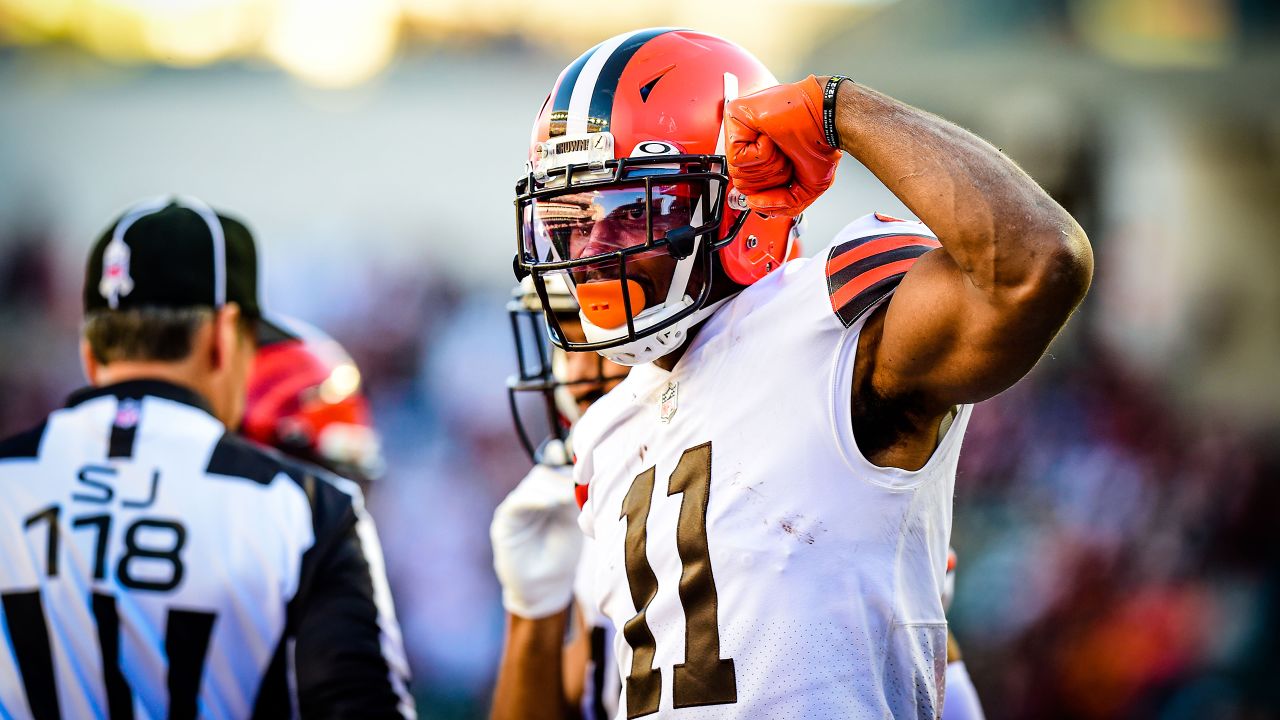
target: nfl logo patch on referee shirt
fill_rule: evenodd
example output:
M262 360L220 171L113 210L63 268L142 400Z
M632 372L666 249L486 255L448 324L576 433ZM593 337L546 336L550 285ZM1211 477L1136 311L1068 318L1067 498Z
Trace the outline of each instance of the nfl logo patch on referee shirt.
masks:
M127 398L120 401L113 425L116 427L124 429L134 428L139 422L141 408L137 399Z

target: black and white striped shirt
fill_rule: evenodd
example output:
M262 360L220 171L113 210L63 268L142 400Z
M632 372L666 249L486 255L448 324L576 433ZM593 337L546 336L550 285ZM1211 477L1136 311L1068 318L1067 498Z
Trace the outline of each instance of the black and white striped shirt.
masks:
M414 717L406 662L376 533L356 485L297 463L230 434L193 391L162 382L138 381L82 391L35 429L0 442L0 630L8 643L0 649L0 718L276 718L294 716Z

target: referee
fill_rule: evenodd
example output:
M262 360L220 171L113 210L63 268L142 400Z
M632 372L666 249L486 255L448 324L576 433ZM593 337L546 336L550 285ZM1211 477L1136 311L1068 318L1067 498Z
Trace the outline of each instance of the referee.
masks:
M190 197L169 197L134 205L101 236L89 256L84 293L85 324L80 352L91 387L75 393L38 427L0 442L0 629L0 718L155 718L414 717L407 667L375 530L354 484L251 444L228 431L239 425L257 334L279 331L260 317L254 240L244 226Z

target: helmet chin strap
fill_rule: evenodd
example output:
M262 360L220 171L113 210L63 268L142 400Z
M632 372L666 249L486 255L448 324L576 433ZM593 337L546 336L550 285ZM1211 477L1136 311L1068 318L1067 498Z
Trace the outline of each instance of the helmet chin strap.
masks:
M600 355L615 363L626 366L636 366L652 362L675 351L688 340L689 330L707 319L729 300L732 296L701 308L662 332L640 338L635 341L611 348L598 351Z

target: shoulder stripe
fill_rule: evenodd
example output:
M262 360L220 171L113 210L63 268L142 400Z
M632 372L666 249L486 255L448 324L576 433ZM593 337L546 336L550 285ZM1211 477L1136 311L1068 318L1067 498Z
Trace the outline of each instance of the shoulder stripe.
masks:
M858 298L841 308L836 314L846 327L850 326L877 302L891 293L897 286L905 275L905 272L894 274L870 285Z
M268 484L279 474L285 470L284 465L264 448L260 448L237 436L228 432L219 440L212 453L205 472L209 474L242 478L264 485Z
M0 441L0 460L7 459L32 459L38 457L39 449L46 427L46 422L41 422L38 426Z
M910 246L922 246L932 249L942 246L937 240L929 236L896 234L885 236L876 236L854 239L835 247L828 260L827 274L830 275L839 271L851 264L870 257L882 252Z
M849 326L869 308L892 291L920 256L942 246L934 237L906 233L856 238L834 247L828 258L826 268L828 290L833 311L845 326Z
M919 245L911 245L890 250L865 258L853 263L834 273L829 272L828 283L829 287L841 290L855 281L866 273L887 265L906 260L914 260L934 248L929 246Z
M865 272L859 277L840 288L832 294L832 305L837 311L858 299L867 290L876 284L895 275L905 274L915 262L915 258L894 262Z

